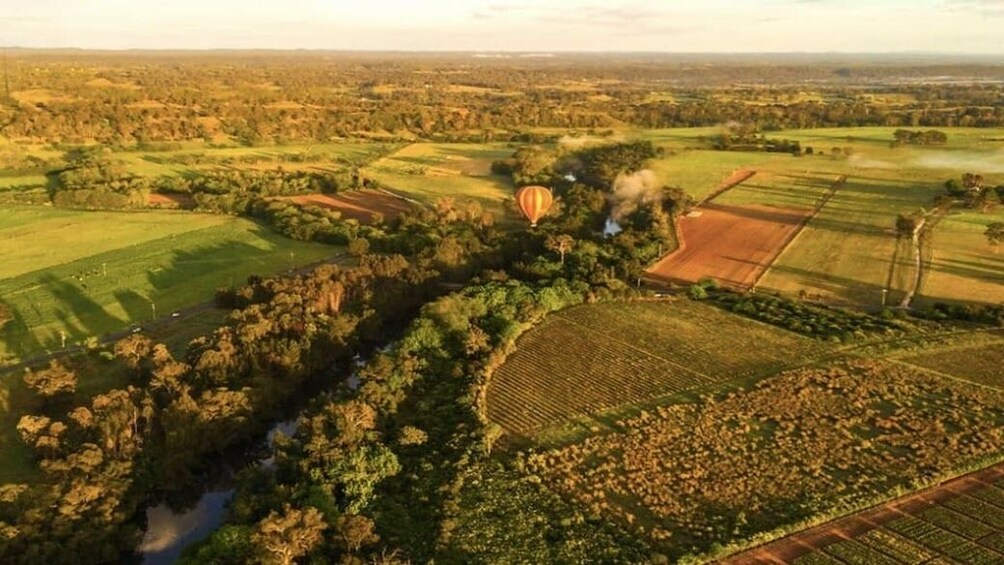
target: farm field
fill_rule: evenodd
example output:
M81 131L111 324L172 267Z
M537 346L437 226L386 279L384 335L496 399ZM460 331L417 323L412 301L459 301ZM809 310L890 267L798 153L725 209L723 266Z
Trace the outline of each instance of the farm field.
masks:
M937 376L898 363L862 360L838 362L824 367L793 370L759 382L746 390L648 409L578 443L540 451L527 456L527 467L555 491L578 501L589 513L599 514L634 529L673 560L740 542L760 534L868 506L922 484L930 484L979 462L999 460L1004 453L1004 398L995 390ZM998 493L991 491L984 499L952 503L967 517L993 521L1004 520L1004 508L988 512L999 503Z
M675 252L668 255L650 267L646 279L658 282L675 282L692 283L709 276L722 286L738 290L746 290L766 268L779 246L799 228L808 211L797 209L785 209L754 205L730 206L711 203L699 208L699 216L679 218L680 230L684 244Z
M923 267L923 277L917 302L922 304L940 300L975 301L994 303L1004 302L1004 253L995 253L983 234L990 222L1004 222L1004 210L999 207L994 213L984 214L968 211L953 212L939 220L932 230L929 241L924 243L929 255Z
M947 375L1004 390L1004 339L999 338L995 340L971 346L940 350L900 357L903 362L942 373Z
M288 200L303 205L311 205L340 211L343 218L354 219L362 223L371 223L374 214L379 214L384 218L389 220L412 208L411 204L401 198L376 190L363 189L363 190L348 191L334 195L322 194L315 194L290 197L277 197L276 200Z
M835 557L842 562L858 562L904 564L940 559L952 563L989 565L1004 562L1004 479L968 493L952 496L924 508L914 508L895 519L852 539L824 545L816 551L795 559L792 563L796 565L831 562Z
M663 282L695 282L705 277L711 277L724 286L738 290L745 290L751 286L802 224L832 185L834 179L826 177L804 177L757 172L757 174L695 209L695 214L679 219L683 243L680 248L650 267L648 279Z
M60 332L65 332L67 344L120 329L153 316L153 302L160 317L180 308L212 299L214 289L241 282L252 274L269 274L296 266L313 263L336 254L337 248L287 239L249 221L226 216L170 212L115 213L19 208L0 210L5 225L0 231L0 250L7 259L0 268L0 295L15 317L3 329L0 358L7 360L27 357L61 345Z
M856 563L899 565L923 563L1000 563L1004 558L1004 524L1001 520L1004 500L1004 462L866 510L795 534L731 557L724 561L725 565L793 564L798 565Z
M882 291L892 279L887 303L897 303L907 289L911 276L909 246L905 246L897 258L900 274L889 275L897 248L895 221L897 214L911 211L929 204L942 189L939 184L930 182L920 186L898 181L872 180L851 175L847 180L774 265L762 281L763 288L792 293L804 290L810 298L840 303L874 307L882 304Z
M497 219L502 221L510 212L507 203L513 196L513 187L509 178L491 174L491 165L493 161L510 157L515 149L503 144L468 144L417 143L407 146L389 156L376 160L364 169L364 174L384 184L394 191L417 200L430 203L441 197L449 197L459 201L470 199L480 202L485 209L496 213Z
M488 417L513 435L528 437L551 425L562 424L581 416L592 426L601 412L764 372L774 372L787 365L815 357L829 349L826 344L723 312L709 305L682 301L611 303L576 307L549 316L543 323L520 338L516 350L492 378L487 397ZM721 332L723 327L733 328L728 332Z
M770 164L789 159L787 155L781 156L761 153L727 152L694 149L684 151L653 160L649 166L662 184L682 188L697 201L711 193L736 170L745 169L763 169Z
M897 240L894 228L897 215L931 207L934 196L944 193L943 182L969 170L984 172L988 187L1003 183L1004 133L999 129L940 128L948 134L947 145L924 147L889 147L896 128L841 128L768 132L769 138L799 140L803 147L814 147L814 154L795 157L785 154L728 152L693 149L701 144L699 138L720 133L720 128L683 128L674 130L636 130L625 133L632 138L648 139L669 153L650 165L664 184L683 187L698 199L710 193L729 173L742 168L756 169L758 175L714 199L715 205L764 205L785 208L810 207L827 181L846 174L849 180L795 239L760 282L760 287L794 296L803 291L809 298L836 304L875 308L882 305L883 290L888 290L886 304L898 304L912 285L915 273L910 242ZM921 306L938 300L992 302L1004 300L1000 260L982 236L983 225L1002 218L1000 209L991 215L956 210L936 225L924 244L924 272L916 302ZM713 228L715 242L726 236ZM676 280L695 280L696 274ZM730 221L721 227L736 229Z

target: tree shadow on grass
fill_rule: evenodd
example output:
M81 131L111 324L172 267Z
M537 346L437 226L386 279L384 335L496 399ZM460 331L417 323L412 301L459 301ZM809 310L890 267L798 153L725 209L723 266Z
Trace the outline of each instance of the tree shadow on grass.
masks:
M75 285L50 274L44 274L39 279L40 283L48 288L52 296L60 302L62 306L59 316L66 325L70 314L79 321L80 326L69 326L68 336L77 339L100 335L115 328L123 326L126 322L108 313L103 306L88 296L79 288Z
M251 232L267 245L259 246L242 241L228 240L196 248L175 251L170 263L148 275L148 280L155 290L155 299L167 296L181 288L195 284L196 279L205 281L204 300L211 300L216 287L243 284L249 275L267 276L292 269L305 263L304 259L280 251L275 240L282 237L261 226L256 226ZM144 298L144 308L150 309L149 300ZM338 250L332 247L331 255L335 255Z
M1004 289L1004 269L999 269L994 273L995 267L984 263L951 259L936 260L931 262L928 268L931 270L965 278L1001 284Z
M137 321L149 318L152 314L150 302L149 298L138 293L135 290L130 289L126 290L116 290L113 295L126 313L128 320Z
M21 358L34 354L42 350L42 345L30 330L22 314L11 305L4 303L10 311L10 318L0 329L0 335L6 350Z
M823 271L826 266L821 264L820 270L808 270L776 263L771 269L772 275L784 275L796 277L810 294L815 291L823 291L835 297L838 303L843 303L871 307L880 306L883 288L875 284L839 276ZM888 267L886 263L876 261L876 267L883 275ZM889 296L887 303L893 305L893 296ZM899 295L898 291L889 294Z

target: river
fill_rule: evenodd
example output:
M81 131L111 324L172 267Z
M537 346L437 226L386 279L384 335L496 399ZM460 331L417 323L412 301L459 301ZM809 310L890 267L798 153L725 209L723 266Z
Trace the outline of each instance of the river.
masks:
M235 493L231 487L220 490L213 490L205 492L192 509L182 512L175 512L165 503L149 507L146 512L147 526L142 542L137 550L142 556L144 565L168 565L174 563L186 548L205 539L221 526L226 517L226 506ZM253 465L268 467L274 466L273 447L275 438L278 433L291 437L295 431L297 418L279 422L272 426L267 433L264 445L269 455L254 462ZM355 370L344 382L350 389L355 390L359 387L359 378ZM353 359L356 370L365 365L368 360L358 355ZM384 352L389 351L389 345L379 349Z

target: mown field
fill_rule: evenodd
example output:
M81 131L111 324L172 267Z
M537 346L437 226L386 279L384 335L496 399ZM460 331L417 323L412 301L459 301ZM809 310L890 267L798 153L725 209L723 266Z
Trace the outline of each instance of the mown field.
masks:
M929 502L923 506L900 511L901 516L863 534L844 541L836 541L794 560L794 565L838 565L846 563L885 565L906 565L938 562L983 565L1004 564L1004 479L975 490L937 502Z
M766 132L769 138L796 140L813 149L813 155L794 156L783 154L712 151L701 148L701 137L720 133L722 128L695 128L691 129L630 131L626 136L647 139L666 150L667 155L651 164L663 184L682 187L699 199L709 193L735 169L756 169L757 175L714 200L719 204L809 207L827 181L846 174L849 179L774 264L759 287L794 295L803 291L812 298L832 303L875 308L882 306L884 289L887 304L898 304L913 283L915 272L909 242L897 241L895 226L896 216L931 208L934 196L944 193L943 182L969 171L984 174L988 187L1004 183L1004 129L938 128L949 136L946 145L890 147L895 128L841 128ZM923 244L923 275L916 303L922 305L941 300L989 302L1004 302L1004 264L982 235L987 223L1004 220L1004 206L993 212L985 213L956 209L936 224Z
M0 298L11 310L14 319L3 326L0 358L7 360L27 357L61 346L61 332L65 333L67 345L151 319L155 307L158 316L165 316L174 310L212 299L215 288L241 282L252 274L268 274L319 261L336 254L338 248L290 240L250 221L226 216L171 212L81 212L40 208L0 209L0 252L6 258L0 267Z
M1004 454L1004 396L997 390L931 374L902 364L868 360L856 360L786 372L738 392L702 396L688 402L655 407L615 423L610 431L595 434L578 443L535 452L527 457L528 468L554 490L577 501L590 512L629 526L673 559L714 550L767 532L870 505L977 464L997 460ZM968 515L985 511L986 502L968 504Z
M468 144L416 143L407 146L388 156L375 161L364 169L364 174L384 184L396 192L419 201L430 203L441 197L450 197L458 201L470 199L480 202L485 209L494 212L499 220L515 213L506 203L512 199L514 188L508 178L491 174L491 165L493 161L510 157L516 149L504 144Z
M609 303L572 308L551 316L519 339L516 351L493 376L487 399L489 417L512 434L529 437L549 426L564 427L579 417L586 428L598 423L590 417L619 406L638 403L756 374L775 372L788 365L815 357L828 349L826 344L727 313L705 304L683 301ZM560 435L560 430L550 430L548 434Z

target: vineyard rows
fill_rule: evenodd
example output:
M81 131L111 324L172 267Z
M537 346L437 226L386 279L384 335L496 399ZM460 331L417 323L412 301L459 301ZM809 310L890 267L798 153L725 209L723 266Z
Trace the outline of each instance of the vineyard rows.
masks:
M891 489L907 487L1004 451L1004 397L990 389L943 379L902 364L851 360L826 368L793 370L755 384L750 390L695 402L658 407L617 423L615 432L591 436L576 444L529 454L525 464L555 490L578 501L590 514L604 515L644 532L651 542L676 557L828 513L847 504L888 495ZM976 496L960 496L946 503L942 511L959 515L952 525L960 534L936 524L944 519L933 511L930 519L910 516L890 523L888 532L827 548L827 555L810 557L807 563L826 562L879 564L925 563L927 553L968 563L1002 563L1002 555L978 541L1004 527L1004 509L995 490ZM912 548L903 539L922 538L926 550Z
M950 498L936 505L923 508L898 518L853 539L832 544L796 559L793 563L797 565L811 565L837 563L852 564L862 563L871 564L907 565L935 563L950 563L982 565L998 565L1004 562L1004 480L978 490Z
M998 338L989 343L984 343L971 347L928 352L903 358L905 362L977 383L1004 389L1004 341Z
M519 340L516 351L493 376L488 395L489 417L513 434L529 435L549 425L583 414L591 414L765 371L778 371L784 366L820 355L828 345L692 302L676 301L667 303L657 302L615 303L577 307L551 316Z

